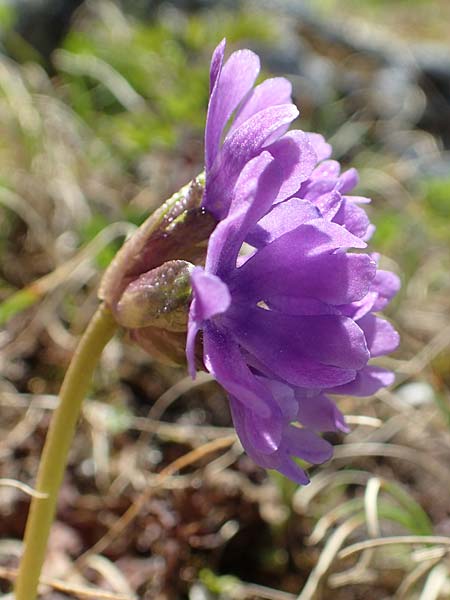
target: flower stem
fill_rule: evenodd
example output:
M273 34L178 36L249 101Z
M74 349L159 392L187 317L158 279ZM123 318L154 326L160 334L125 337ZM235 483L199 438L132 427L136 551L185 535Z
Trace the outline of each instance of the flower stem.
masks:
M35 600L51 526L54 519L58 494L63 478L69 451L83 400L88 390L93 372L103 350L117 327L112 315L105 306L101 305L93 317L76 350L61 387L59 404L52 418L43 451L37 476L36 491L46 496L44 497L33 497L26 526L24 541L24 551L20 565L15 588L15 600Z

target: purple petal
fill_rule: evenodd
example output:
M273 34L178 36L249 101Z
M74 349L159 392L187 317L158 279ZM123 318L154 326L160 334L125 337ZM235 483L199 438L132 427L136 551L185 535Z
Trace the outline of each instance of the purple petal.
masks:
M225 126L237 106L252 87L260 70L260 62L258 56L249 50L240 50L232 54L220 71L218 66L223 57L224 46L218 45L217 54L213 58L212 77L215 81L209 102L205 133L205 164L207 172L211 169L218 154L220 141Z
M242 347L273 372L277 377L299 387L328 387L347 382L355 378L355 371L365 366L369 357L364 337L359 327L352 321L345 317L332 315L310 316L290 316L256 307L244 310L232 307L223 319Z
M283 433L283 445L285 444L287 449L290 454L314 464L320 464L327 461L332 457L333 451L331 444L311 431L293 426L289 426Z
M238 110L231 127L230 132L236 129L249 118L258 112L268 107L283 104L287 104L291 103L292 84L285 78L278 77L265 80L251 91L247 99L246 98Z
M251 231L246 240L249 244L257 248L264 246L268 244L284 234L311 220L319 218L320 214L317 208L310 201L295 198L290 199L276 204L263 218L259 220L256 227Z
M267 469L275 469L300 484L305 485L310 481L304 471L292 460L291 456L297 456L313 463L318 463L326 461L332 456L332 446L311 432L290 426L284 427L280 447L272 453L262 453L256 449L246 427L246 411L235 398L230 397L230 406L236 430L244 448L249 456L259 465Z
M303 184L296 195L315 202L323 195L333 191L337 191L343 194L351 190L358 183L358 175L356 169L351 169L340 175L340 166L338 162L333 160L325 160L318 165L313 171L308 181Z
M340 306L340 311L347 316L351 317L353 320L357 321L371 311L378 312L384 308L398 291L400 287L400 281L396 274L387 271L377 270L375 277L371 284L370 289L366 296L360 300L344 306ZM378 256L372 253L372 258L378 262Z
M269 308L275 311L282 312L289 315L318 316L316 315L337 315L342 313L337 308L313 298L296 297L278 294L274 294L269 300L265 301Z
M391 272L382 270L378 270L371 288L377 293L377 299L373 307L373 312L381 311L399 291L401 284L399 277L395 274Z
M214 50L210 66L210 94L212 94L218 78L222 69L223 62L225 49L226 45L226 39L224 38L218 45Z
M317 156L318 161L322 161L327 159L331 156L332 152L332 148L330 144L326 142L323 136L316 133L312 133L308 132L307 134L310 142L312 145Z
M309 391L298 389L296 392L299 408L298 413L298 420L306 427L315 431L341 431L347 433L349 429L342 414L338 409L333 401L323 394L312 395L307 393Z
M261 418L281 418L281 412L270 392L253 374L248 367L237 344L226 331L210 323L206 323L203 331L204 347L204 360L206 368L217 380L227 392L235 397L251 411L258 413Z
M321 195L314 199L314 204L318 209L323 217L328 220L332 220L333 218L339 210L341 206L343 199L340 193L336 190L332 190L332 191Z
M239 251L249 231L254 228L255 224L270 208L272 201L280 186L281 174L274 164L274 160L268 152L263 152L262 154L246 165L236 186L236 194L233 202L236 202L236 209L232 206L229 217L219 223L209 240L206 264L206 270L217 274L221 277L225 277L235 269Z
M262 379L270 390L273 396L281 410L285 422L290 422L296 420L298 409L298 403L295 397L293 388L285 384L273 379L268 379L265 377L260 379Z
M345 194L352 190L358 184L359 180L359 176L357 170L352 168L342 174L339 179L339 191L343 194Z
M301 212L298 220L308 219L308 222L300 224L294 229L290 230L276 238L252 257L252 260L261 260L265 262L269 253L273 260L277 262L281 267L293 251L305 257L311 257L326 253L342 248L354 247L359 248L365 248L367 244L340 226L320 218L309 220L309 216L313 214L310 205L302 203L300 207ZM282 224L274 222L281 230Z
M281 125L290 123L298 114L297 108L291 104L285 104L264 109L249 119L239 128L230 134L225 140L221 151L213 168L207 177L203 206L219 220L228 214L233 188L240 174L247 163L261 152L272 134L278 130Z
M333 219L334 222L340 224L353 234L363 239L367 232L370 222L366 212L360 207L355 204L351 203L344 199L340 206L340 207Z
M256 452L260 452L264 454L268 454L277 450L280 444L282 436L282 427L283 423L282 419L271 418L267 419L260 418L255 412L246 411L245 427L248 440Z
M216 276L205 272L201 267L196 267L191 274L191 280L193 291L193 299L190 307L186 345L186 352L188 363L189 371L192 377L195 378L196 369L195 356L195 340L198 332L202 327L204 321L227 310L231 302L231 297L227 286Z
M195 267L191 274L191 281L194 294L193 307L191 310L194 319L199 322L209 319L218 314L225 312L229 307L231 303L231 297L227 285L218 277L210 273L205 272L202 267Z
M328 222L324 219L320 219L303 226L305 228L314 226L315 230L329 237L329 242L319 246L315 253L324 252L326 248L330 250L332 249L345 248L366 248L367 244L363 241L349 232L339 225L332 222Z
M296 298L300 297L315 299L328 304L341 305L363 298L367 293L376 273L376 264L368 254L321 254L314 256L308 256L302 244L305 240L302 236L302 226L295 230L296 235L284 235L254 254L234 272L230 284L233 294L241 301L270 302L273 297L283 296Z
M293 195L299 188L302 182L308 178L312 171L317 160L316 155L308 140L308 136L303 132L299 130L295 130L287 133L274 143L267 147L267 149L277 161L283 175L283 183L277 196L273 203L281 201Z
M362 237L363 241L368 242L372 237L376 230L376 226L370 223L364 236Z
M381 356L393 352L397 347L399 343L399 335L388 321L384 320L369 314L360 319L358 322L359 327L363 330L370 353L371 357Z
M280 461L279 457L275 466L269 466L265 467L275 469L289 479L296 483L300 485L306 485L311 482L305 471L287 455L284 455Z
M355 321L357 321L365 315L372 310L378 296L376 292L370 290L361 300L355 301L350 304L340 306L339 309L341 313L351 318Z
M327 160L320 163L314 170L311 176L311 179L322 179L337 180L340 174L340 165L338 161L332 160Z
M253 411L248 410L236 397L230 396L230 406L234 425L243 445L249 453L256 454L269 454L275 452L281 443L282 437L283 422L281 418L262 419Z
M242 234L245 229L244 239L248 233L256 224L271 208L273 201L279 190L282 182L283 176L276 161L268 151L263 151L261 154L247 163L240 174L236 184L232 200L230 207L229 216L244 209L244 214L240 230Z
M336 190L337 180L335 179L315 179L311 178L302 184L299 190L295 195L302 198L309 200L314 203L317 203L322 196Z
M381 388L391 385L395 379L394 373L378 367L369 365L357 373L356 378L352 381L346 384L328 390L328 393L349 395L359 397L370 396L376 393Z

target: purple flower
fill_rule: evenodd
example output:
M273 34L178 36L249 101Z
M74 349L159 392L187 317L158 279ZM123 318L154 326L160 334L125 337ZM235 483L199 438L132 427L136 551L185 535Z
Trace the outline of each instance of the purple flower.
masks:
M211 88L205 139L206 183L202 206L220 220L209 240L205 268L195 266L191 275L193 295L190 309L186 352L191 374L195 375L195 344L198 332L202 330L203 364L228 393L235 427L247 453L261 466L278 470L302 485L309 480L293 456L318 464L331 458L332 446L317 434L322 431L347 430L344 418L327 394L369 395L393 380L391 373L367 363L371 358L391 352L398 345L398 335L389 323L373 314L384 307L400 287L397 276L377 269L378 256L362 253L373 228L360 204L367 200L347 195L358 181L354 169L341 174L339 164L328 159L332 149L320 135L286 130L298 112L290 100L291 85L283 78L270 79L253 88L259 68L258 56L247 50L236 52L223 65L224 41L214 53L211 65ZM224 137L225 128L234 113L234 117Z
M291 84L285 78L271 78L253 88L260 66L259 57L249 50L235 51L223 65L225 45L224 39L213 54L210 73L210 95L205 134L205 159L206 187L202 205L218 219L223 219L228 213L232 204L233 190L245 165L264 150L268 151L277 161L282 173L282 182L273 203L290 197L310 175L317 161L317 156L307 134L297 130L286 133L291 122L298 116L299 112L291 100ZM224 131L233 112L234 118L222 142Z

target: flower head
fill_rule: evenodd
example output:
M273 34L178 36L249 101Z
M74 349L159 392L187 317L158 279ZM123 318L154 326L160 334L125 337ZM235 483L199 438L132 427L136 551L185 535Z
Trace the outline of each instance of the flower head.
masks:
M291 196L310 175L317 160L314 150L308 139L308 135L298 130L286 133L291 122L300 114L291 99L291 85L288 80L279 77L266 80L253 88L260 66L259 57L249 50L241 50L233 53L224 65L225 40L223 40L213 54L210 73L210 95L205 133L205 160L206 186L202 205L218 219L223 219L228 213L233 203L233 191L245 165L266 150L276 160L281 173L281 185L273 202L280 201ZM234 113L233 121L229 124L230 118Z
M360 204L368 200L348 195L357 182L356 170L341 173L339 163L328 159L332 150L320 135L286 130L299 113L290 100L291 85L283 78L270 79L253 88L259 68L258 57L248 50L234 52L224 65L224 41L214 53L211 65L211 86L205 138L206 183L202 204L219 222L209 240L205 267L196 266L191 273L193 294L188 323L187 354L191 375L195 375L195 339L202 329L204 366L228 392L234 423L245 450L260 465L278 470L297 482L307 483L308 479L293 457L317 464L330 458L333 448L317 434L321 431L346 430L344 418L327 394L367 395L392 382L392 373L368 364L370 359L393 351L399 342L393 326L373 314L385 306L400 286L397 276L377 269L378 256L362 253L373 228Z

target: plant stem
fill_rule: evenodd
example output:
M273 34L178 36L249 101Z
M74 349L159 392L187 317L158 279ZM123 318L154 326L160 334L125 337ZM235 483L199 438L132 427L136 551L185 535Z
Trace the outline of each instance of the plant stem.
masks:
M63 478L69 452L83 400L88 390L93 372L104 348L114 333L117 326L110 311L102 304L95 313L76 350L61 387L59 404L52 418L40 462L35 489L41 494L45 494L45 498L34 497L31 502L24 538L24 551L20 565L15 588L15 600L36 600L39 579L44 559L51 526L54 519L58 494Z

